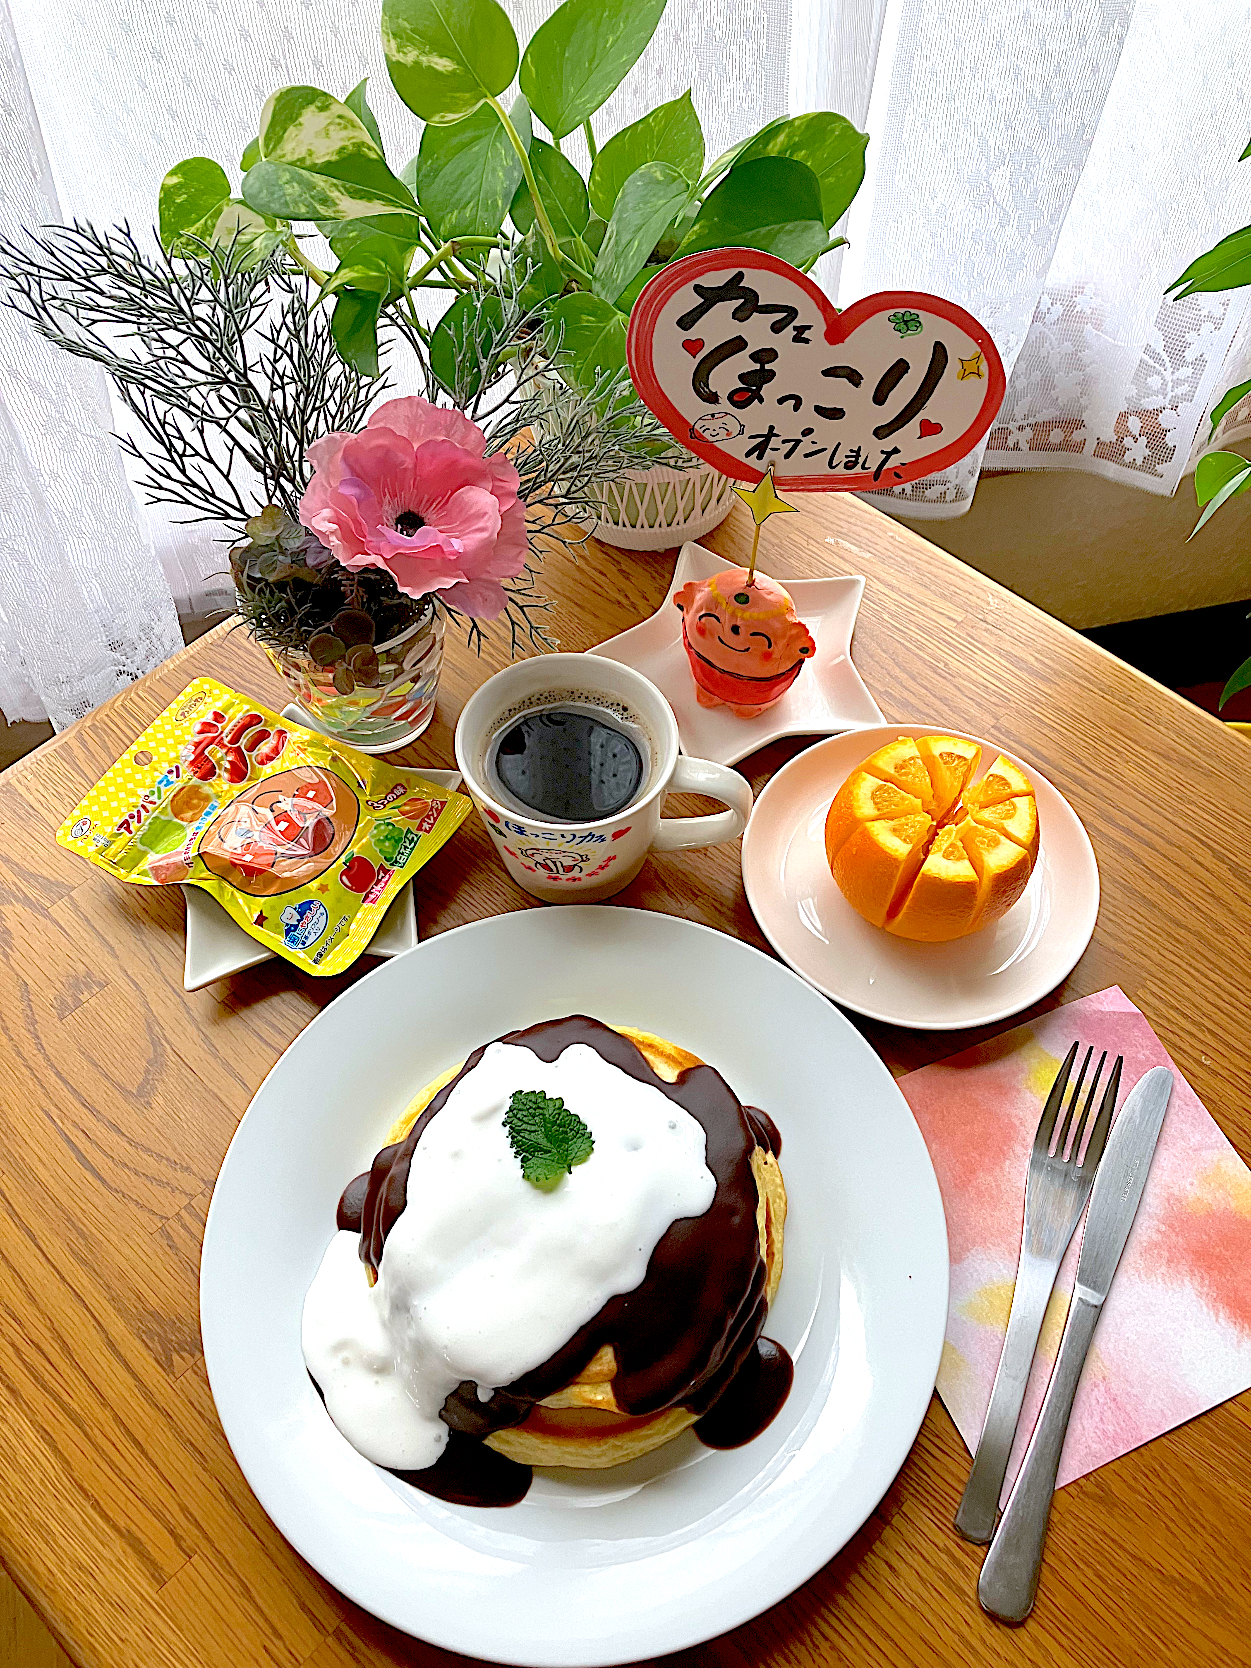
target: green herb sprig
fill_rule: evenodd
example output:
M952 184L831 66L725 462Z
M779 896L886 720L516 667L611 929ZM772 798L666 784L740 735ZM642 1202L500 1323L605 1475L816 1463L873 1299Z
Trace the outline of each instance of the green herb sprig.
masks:
M545 1193L554 1190L564 1175L591 1156L594 1144L590 1129L580 1117L566 1107L562 1098L551 1098L539 1090L513 1092L504 1123L513 1152L520 1162L524 1179Z

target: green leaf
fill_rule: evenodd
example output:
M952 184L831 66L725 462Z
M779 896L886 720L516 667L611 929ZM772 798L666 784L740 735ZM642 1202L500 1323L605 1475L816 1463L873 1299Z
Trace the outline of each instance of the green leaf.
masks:
M813 171L804 164L782 157L766 157L735 166L705 201L678 251L679 256L706 249L741 246L769 251L800 267L827 243L819 183Z
M470 292L460 295L432 330L428 362L438 380L452 397L472 398L480 390L482 377L480 360L486 360L503 328L504 314L500 297Z
M339 260L362 257L381 262L400 284L411 266L415 246L373 230L368 219L342 222L328 236L329 244Z
M653 265L644 268L613 301L617 309L628 316L647 284L663 270L663 265Z
M816 176L821 187L822 217L827 228L832 227L847 210L863 182L868 135L857 130L845 117L831 112L811 112L774 124L751 140L734 164L735 169L763 156L783 156L808 165Z
M592 252L597 255L601 248L607 229L606 222L596 215L592 215L582 235L583 241Z
M420 226L414 209L346 182L300 168L264 160L250 169L243 182L244 201L259 212L288 220L336 221L371 217L374 229L388 232L402 239L408 237L415 241Z
M1246 395L1251 394L1251 379L1227 390L1211 413L1211 422L1210 439L1223 416Z
M521 161L491 106L482 106L468 116L452 124L428 124L423 133L417 167L417 194L423 211L440 241L456 236L491 236L499 230L522 178ZM509 112L514 125L528 149L531 135L529 107L520 95Z
M528 309L547 299L560 295L568 283L565 274L552 257L536 225L527 233L518 247L513 262L518 272L526 272L527 276L519 289L518 298L522 306Z
M611 216L619 192L630 175L647 162L667 162L693 183L699 179L704 160L704 142L702 130L689 90L680 97L657 108L610 138L599 151L589 174L589 195L592 208L606 220Z
M557 141L570 133L595 112L614 91L647 46L664 12L666 0L566 0L533 34L520 65L519 84L535 112Z
M259 136L251 140L245 148L240 160L240 172L245 173L261 159Z
M164 176L159 189L159 232L161 244L168 250L179 235L201 224L230 197L230 180L217 162L196 156L178 164Z
M593 1153L594 1143L590 1129L580 1117L566 1107L563 1098L552 1098L537 1090L519 1091L513 1093L503 1121L513 1152L520 1162L524 1179L543 1191L552 1191L574 1167L587 1161Z
M681 213L671 227L667 229L657 246L657 262L666 263L674 258L678 248L690 229L702 206L697 196L692 196Z
M1223 291L1251 284L1251 225L1230 234L1193 262L1179 277L1166 287L1166 292L1177 291L1173 299L1178 300L1192 293Z
M367 78L360 81L343 102L358 118L369 134L380 154L384 151L380 130L366 97Z
M664 162L648 162L639 167L626 181L618 196L594 270L593 294L613 302L644 265L661 235L679 213L693 191L693 183L673 166Z
M558 240L580 236L587 226L590 212L586 188L575 166L554 147L536 137L532 141L529 153L532 170ZM532 227L535 218L528 187L523 180L512 201L510 213L514 226L522 236Z
M1251 141L1249 141L1246 148L1241 154L1239 158L1239 161L1251 159Z
M257 265L285 242L291 231L288 223L258 213L240 199L231 198L201 227L191 229L215 248L233 248L239 267L246 269Z
M1243 472L1248 466L1248 460L1239 454L1227 451L1218 451L1207 454L1200 459L1196 467L1194 480L1197 504L1201 506L1206 504L1232 479Z
M559 356L560 369L584 390L591 390L602 372L624 369L627 318L613 306L599 297L580 291L558 298L549 309L546 327L546 341L549 353Z
M290 167L351 185L411 210L415 206L409 192L387 166L382 151L359 116L345 104L319 89L303 86L285 87L270 97L262 111L259 139L263 161Z
M1188 538L1193 538L1224 504L1251 487L1251 462L1237 454L1222 451L1208 454L1199 460L1195 473L1195 487L1197 503L1207 506Z
M347 289L353 289L372 292L385 299L393 288L391 275L383 261L373 258L363 257L342 262L326 279L318 294L319 301L331 295Z
M331 334L340 356L363 376L376 377L379 373L377 328L382 296L375 291L345 290L336 300L331 320Z
M774 119L756 132L737 143L719 156L708 166L703 177L703 183L710 183L730 169L748 147L769 135L789 121L790 117L784 116Z
M1231 676L1224 688L1218 703L1218 711L1233 696L1251 686L1251 657L1249 657Z
M519 53L516 36L506 11L494 0L384 0L382 11L382 39L391 80L401 99L422 119L431 122L452 122L471 113L487 99L504 93L517 73Z

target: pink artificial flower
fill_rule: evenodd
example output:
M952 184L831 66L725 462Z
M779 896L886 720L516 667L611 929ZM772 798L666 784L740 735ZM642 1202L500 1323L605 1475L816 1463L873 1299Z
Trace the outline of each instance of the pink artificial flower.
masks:
M483 431L459 411L435 406L417 396L391 400L374 411L360 433L331 433L307 449L315 472L300 504L300 518L349 570L375 566L391 574L400 590L416 598L435 591L453 608L478 618L495 618L507 600L500 581L522 573L527 553L525 506L518 499L519 476L511 462L500 452L486 457Z

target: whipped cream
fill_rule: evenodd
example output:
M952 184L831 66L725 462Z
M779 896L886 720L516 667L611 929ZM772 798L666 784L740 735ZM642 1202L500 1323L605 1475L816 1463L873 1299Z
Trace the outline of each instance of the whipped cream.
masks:
M332 1240L306 1297L301 1330L305 1361L339 1430L367 1459L395 1469L422 1469L436 1462L449 1434L439 1415L447 1395L464 1381L476 1382L481 1400L548 1360L613 1297L640 1286L655 1246L675 1220L702 1215L712 1203L717 1183L707 1166L704 1126L655 1087L634 1079L584 1044L569 1046L553 1063L544 1062L527 1048L496 1042L454 1089L413 1150L406 1205L387 1236L375 1286L369 1287L356 1233L341 1231ZM594 1153L546 1193L525 1181L503 1124L515 1090L538 1090L562 1100L593 1132Z

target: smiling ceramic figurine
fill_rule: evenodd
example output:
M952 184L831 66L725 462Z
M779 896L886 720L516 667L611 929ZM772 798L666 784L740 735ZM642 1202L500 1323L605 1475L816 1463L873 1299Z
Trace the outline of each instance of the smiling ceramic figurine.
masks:
M683 615L683 639L701 707L727 706L737 717L753 717L771 706L789 689L815 650L815 642L807 627L797 619L790 595L774 580L758 571L749 583L747 570L738 566L720 571L704 581L689 581L673 598Z

